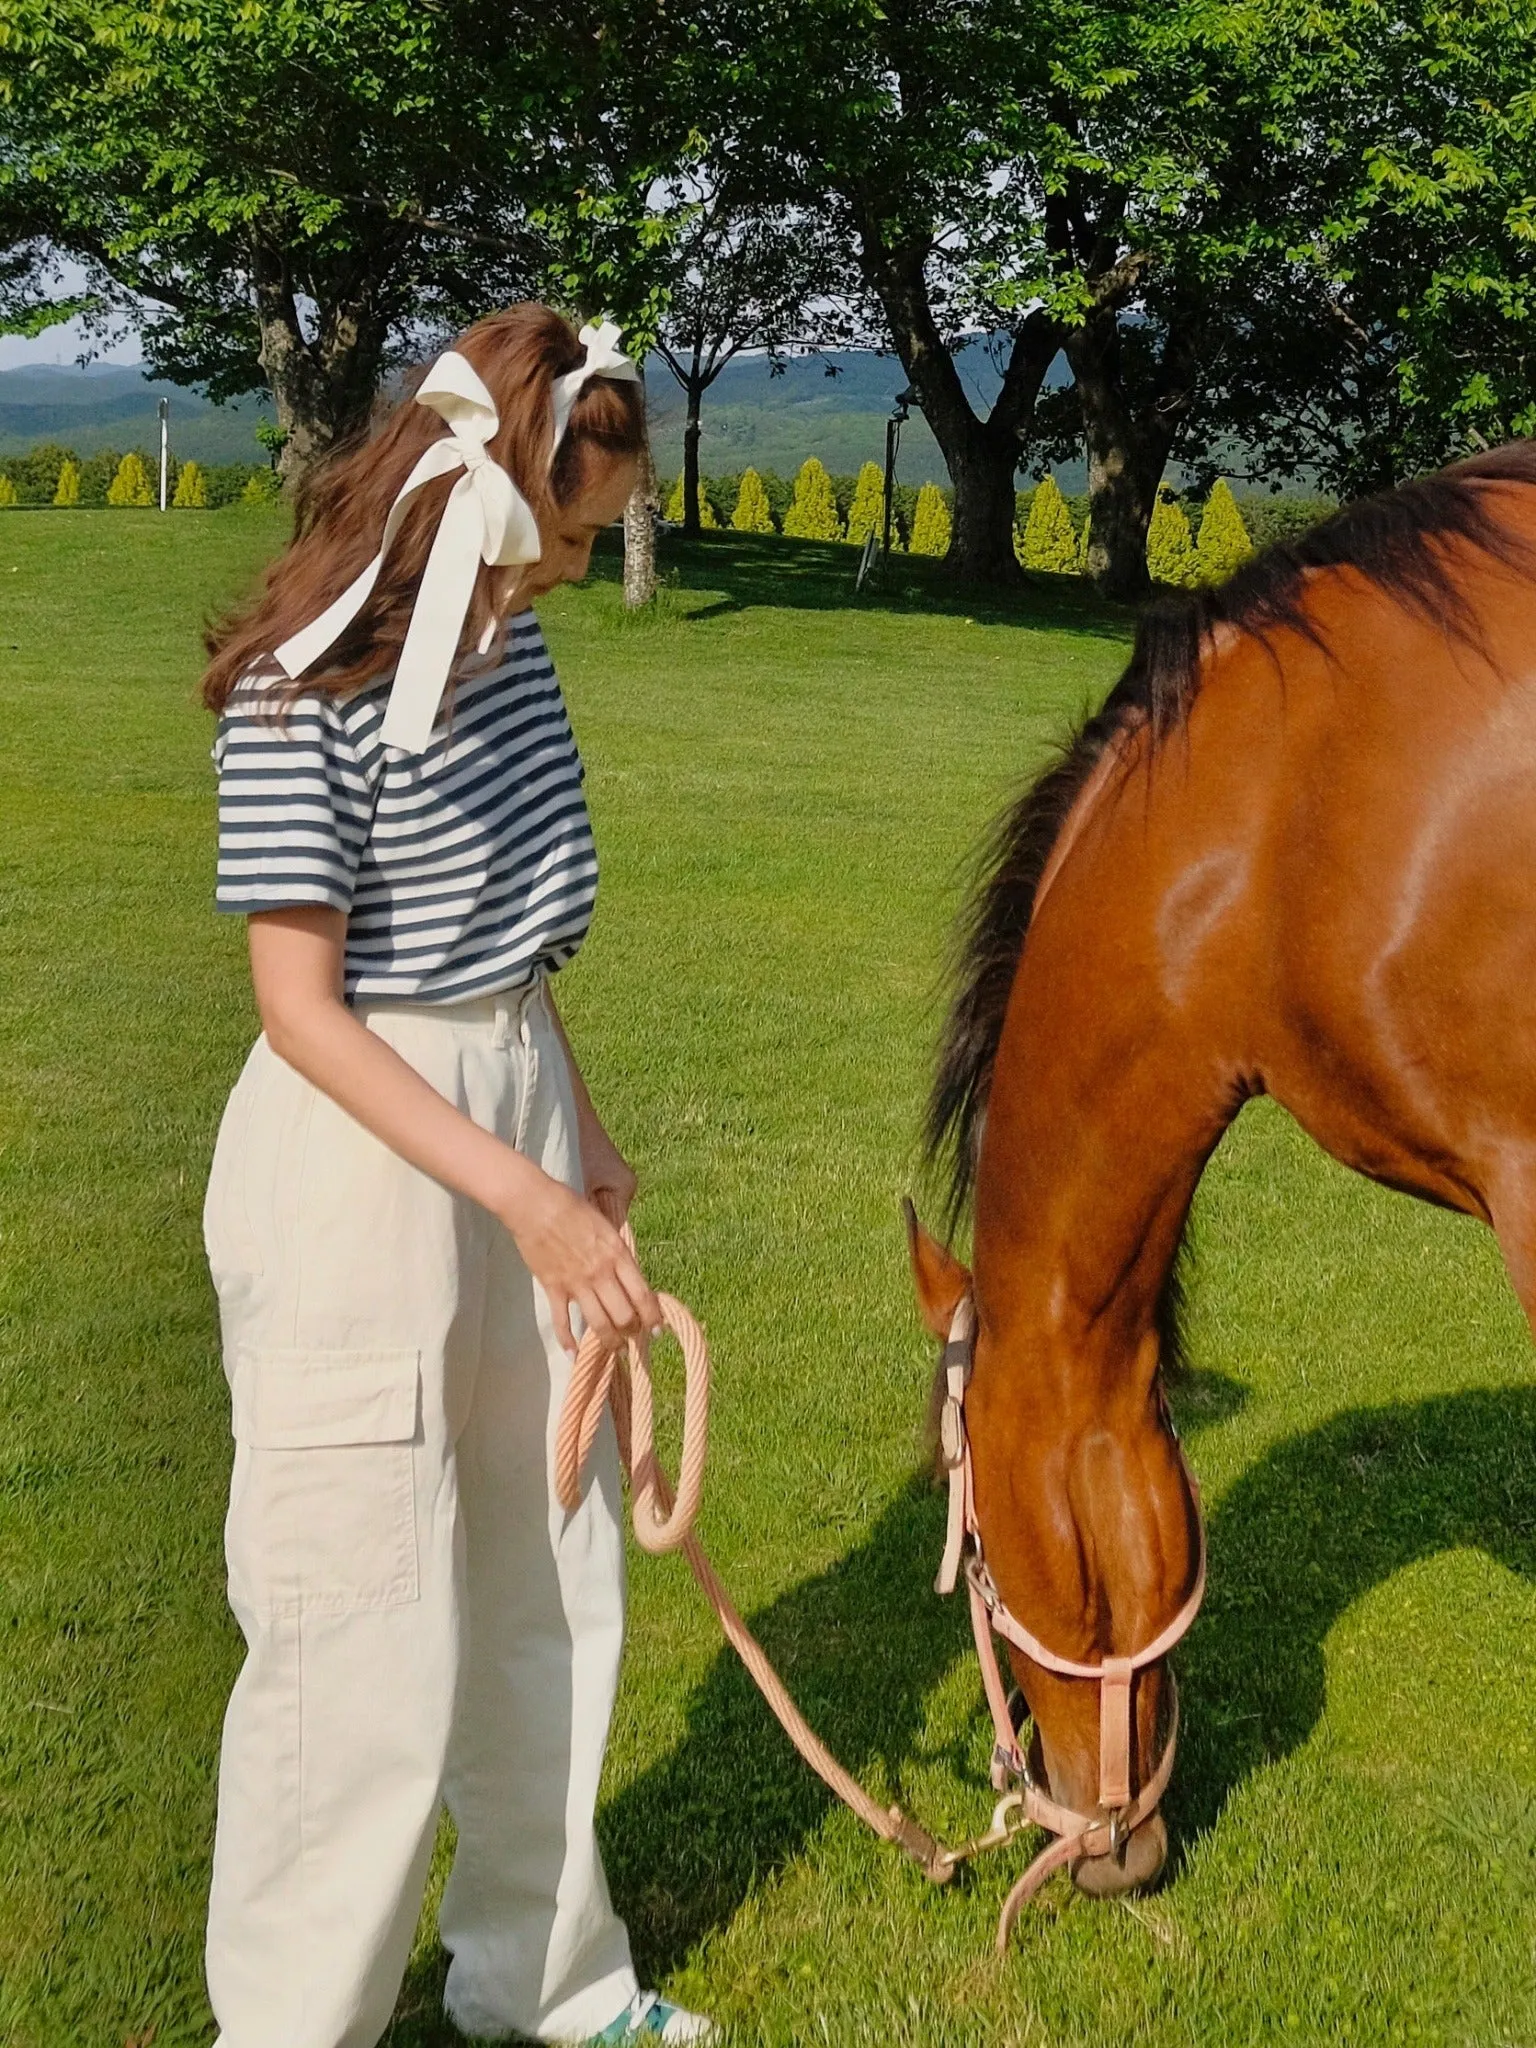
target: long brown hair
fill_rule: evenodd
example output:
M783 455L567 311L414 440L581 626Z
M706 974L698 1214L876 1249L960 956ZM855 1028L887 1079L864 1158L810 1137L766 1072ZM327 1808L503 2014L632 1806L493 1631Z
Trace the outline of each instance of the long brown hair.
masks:
M424 449L445 432L440 415L411 401L425 369L375 428L339 449L324 462L300 493L292 542L270 566L255 597L212 625L204 638L211 659L200 689L206 707L220 712L240 678L270 660L273 649L319 615L373 558L395 495ZM584 350L570 324L547 306L527 301L491 315L469 328L453 345L471 364L493 395L501 423L488 451L507 470L538 518L571 502L581 488L590 449L626 458L642 453L647 430L639 385L596 376L583 386L552 470L553 380L580 365ZM389 672L399 658L418 585L455 474L422 486L404 514L370 599L326 656L322 671L278 690L279 701L315 691L344 698ZM492 617L501 572L481 564L460 647L475 646Z

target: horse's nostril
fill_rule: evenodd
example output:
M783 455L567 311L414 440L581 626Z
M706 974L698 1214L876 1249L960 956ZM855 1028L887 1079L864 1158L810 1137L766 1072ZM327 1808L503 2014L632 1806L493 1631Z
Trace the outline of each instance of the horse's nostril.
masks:
M1160 1814L1155 1814L1133 1833L1119 1857L1108 1856L1083 1858L1072 1867L1072 1877L1079 1890L1093 1897L1112 1897L1151 1884L1159 1874L1166 1859L1168 1844L1166 1827Z

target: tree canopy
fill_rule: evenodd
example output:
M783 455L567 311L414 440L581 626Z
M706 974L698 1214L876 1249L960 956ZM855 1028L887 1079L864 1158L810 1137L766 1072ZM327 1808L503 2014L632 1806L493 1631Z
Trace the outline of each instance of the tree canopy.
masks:
M1536 425L1531 356L1536 208L1536 0L936 0L559 0L494 9L466 0L11 0L0 21L0 329L79 310L47 268L60 248L88 266L100 314L134 318L155 371L225 396L270 387L292 474L360 423L389 368L497 302L536 291L579 313L614 312L642 343L657 339L689 396L695 474L699 399L732 352L821 331L895 350L955 484L950 560L962 574L1011 579L1016 478L1081 449L1089 471L1088 567L1106 591L1132 598L1146 589L1146 530L1171 461L1203 486L1224 466L1355 492ZM965 378L956 350L982 334L999 373L990 405Z
M646 193L677 141L635 98L642 50L654 72L663 5L510 5L490 11L468 0L183 0L13 0L0 31L6 97L3 158L7 188L45 215L53 241L90 263L138 319L148 360L159 375L204 385L216 399L268 385L287 435L284 463L301 468L363 419L392 362L505 299L540 289L581 308L650 316L657 302L646 254L665 225L646 209Z

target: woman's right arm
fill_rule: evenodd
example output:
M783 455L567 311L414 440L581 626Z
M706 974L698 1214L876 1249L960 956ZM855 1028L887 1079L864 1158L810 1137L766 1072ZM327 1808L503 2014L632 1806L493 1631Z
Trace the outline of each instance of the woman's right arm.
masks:
M569 1312L574 1303L590 1328L606 1340L661 1327L660 1305L621 1236L596 1208L454 1107L377 1035L367 1030L342 999L346 914L332 908L313 906L259 912L248 917L251 972L263 1029L273 1051L397 1154L451 1190L475 1200L510 1231L528 1268L549 1297L557 1336L566 1350L576 1350Z

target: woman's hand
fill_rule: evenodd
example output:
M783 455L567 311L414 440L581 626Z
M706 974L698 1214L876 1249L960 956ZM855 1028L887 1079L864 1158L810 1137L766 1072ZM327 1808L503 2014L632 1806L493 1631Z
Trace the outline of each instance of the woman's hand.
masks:
M549 1298L557 1339L573 1355L577 1348L571 1321L571 1305L578 1307L587 1326L607 1343L663 1327L661 1307L615 1225L589 1200L582 1199L558 1181L536 1170L536 1182L523 1181L496 1212L513 1237L526 1264Z

